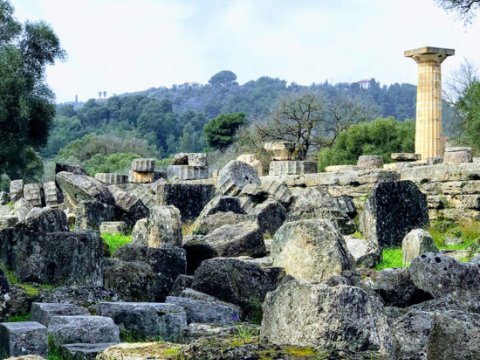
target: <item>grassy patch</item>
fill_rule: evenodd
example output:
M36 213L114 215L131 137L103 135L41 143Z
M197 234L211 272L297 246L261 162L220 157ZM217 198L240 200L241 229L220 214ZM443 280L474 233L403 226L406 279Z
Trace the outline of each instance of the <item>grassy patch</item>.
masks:
M402 248L388 248L388 249L384 249L382 252L382 262L378 264L375 268L377 270L381 270L389 268L399 268L404 267L403 262Z
M22 322L31 321L31 313L27 313L23 314L9 316L7 317L6 322Z
M439 249L454 250L469 250L478 247L480 236L480 222L473 222L457 223L450 221L441 220L441 221L432 222L431 226L428 230L432 237L436 245ZM464 243L452 245L445 245L445 239L454 237L462 239Z
M107 245L111 254L112 254L118 249L130 243L131 241L131 235L114 234L104 233L101 236L104 241Z

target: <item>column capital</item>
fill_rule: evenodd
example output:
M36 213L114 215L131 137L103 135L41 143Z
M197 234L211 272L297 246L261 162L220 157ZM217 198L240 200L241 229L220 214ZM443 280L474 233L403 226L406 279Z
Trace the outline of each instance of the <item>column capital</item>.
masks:
M404 53L405 57L410 57L419 64L424 63L432 63L441 64L447 57L455 54L455 49L440 48L427 46L419 48L405 51Z

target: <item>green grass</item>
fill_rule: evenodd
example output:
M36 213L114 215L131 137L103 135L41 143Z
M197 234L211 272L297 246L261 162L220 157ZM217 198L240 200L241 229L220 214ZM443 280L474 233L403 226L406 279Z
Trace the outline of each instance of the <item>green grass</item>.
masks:
M23 314L9 316L7 317L6 322L22 322L31 321L31 313L27 313Z
M387 248L389 249L384 249L382 252L382 262L378 264L375 268L377 270L381 270L389 268L399 268L404 267L403 262L402 249L400 248Z
M131 235L114 234L104 233L101 236L108 247L110 252L110 254L112 254L118 249L130 243L131 241Z
M433 221L428 231L431 234L435 244L440 250L469 250L471 254L480 251L480 222L458 223L451 221L440 220L440 221ZM391 248L389 249L384 249L382 253L382 262L375 267L376 270L381 270L389 268L397 268L404 267L402 260L402 252L401 248ZM450 237L457 237L463 240L462 244L449 245L445 245L445 240ZM470 256L460 260L466 262L470 260Z

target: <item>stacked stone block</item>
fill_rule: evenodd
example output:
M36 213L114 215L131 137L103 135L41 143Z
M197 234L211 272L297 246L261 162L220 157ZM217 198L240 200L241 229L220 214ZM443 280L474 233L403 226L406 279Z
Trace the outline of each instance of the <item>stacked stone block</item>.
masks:
M152 183L155 179L155 159L145 158L139 158L132 161L131 167L130 178L130 182L135 183Z
M57 206L62 203L61 197L59 192L54 181L50 181L52 182L48 182L44 183L44 190L45 202L46 206L52 207Z
M186 180L196 180L207 179L209 175L207 157L205 153L180 153L175 156L173 160L171 165L167 168L167 179Z
M270 163L269 176L295 175L303 175L317 172L317 167L315 162L305 161L299 161L295 152L295 147L293 143L284 141L277 141L273 142L264 143L264 149L272 156L272 162Z
M27 202L34 207L42 207L42 189L40 185L36 183L32 183L30 184L26 184L23 191L24 193L24 197Z
M21 198L23 197L24 185L24 184L23 180L12 180L10 184L10 198L12 202L16 202L17 201Z
M128 183L128 176L126 175L115 173L99 173L95 174L95 179L99 180L108 185L119 185Z

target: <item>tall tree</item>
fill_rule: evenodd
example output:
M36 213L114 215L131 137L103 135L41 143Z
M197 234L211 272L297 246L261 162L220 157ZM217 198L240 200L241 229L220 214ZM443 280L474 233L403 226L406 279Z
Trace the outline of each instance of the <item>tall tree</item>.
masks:
M208 121L204 128L204 133L206 141L210 148L223 150L235 141L237 132L238 132L239 128L247 124L246 114L242 113L234 113L230 114L222 114Z
M12 178L32 178L40 171L38 166L27 166L34 162L38 163L38 155L34 152L46 144L51 123L55 113L55 107L53 103L54 95L44 81L45 68L64 56L59 40L49 25L42 22L20 24L13 17L13 8L7 0L0 0L0 173L5 173Z

